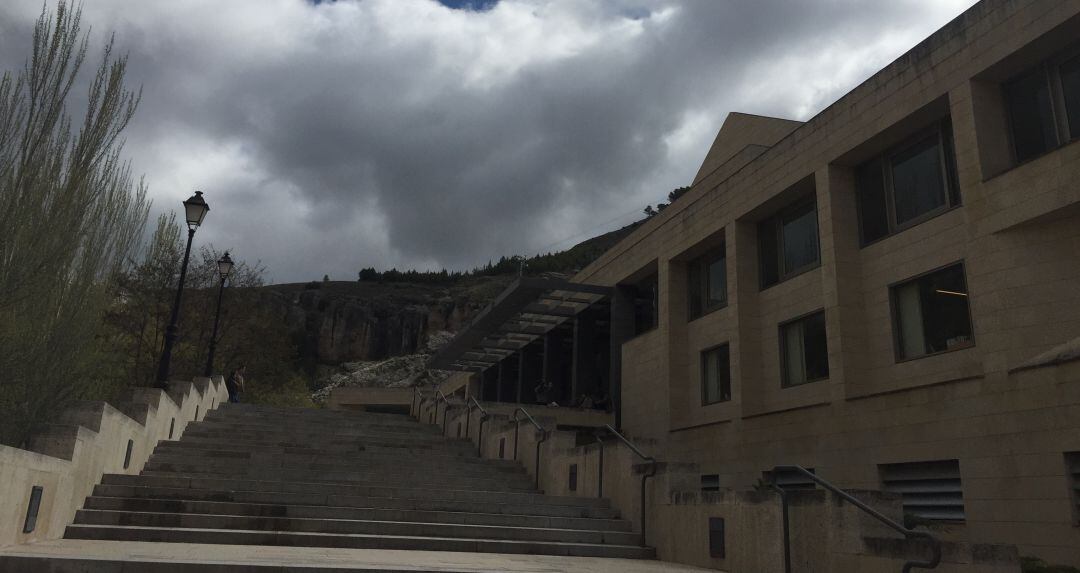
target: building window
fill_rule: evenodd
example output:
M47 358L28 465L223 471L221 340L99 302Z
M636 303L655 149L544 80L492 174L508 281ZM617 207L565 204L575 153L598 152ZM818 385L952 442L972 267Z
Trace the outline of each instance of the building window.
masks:
M1080 526L1080 452L1065 453L1067 476L1069 480L1070 493L1072 504L1074 520L1074 525Z
M761 273L761 287L765 288L818 265L819 259L818 229L816 203L812 199L800 203L759 224L758 232Z
M727 290L726 257L724 247L720 248L694 260L689 264L688 285L689 315L692 320L714 310L724 307L727 303Z
M658 275L654 274L631 286L632 287L635 316L635 334L641 334L654 329L658 324Z
M708 517L709 539L709 553L711 558L726 558L725 528L725 523L724 518L714 517Z
M781 325L780 330L782 385L788 387L825 379L829 376L828 354L824 311L819 311L809 315Z
M865 245L925 220L960 203L950 123L946 121L856 168L856 187L859 207L861 242Z
M569 464L568 487L569 492L577 492L578 470L578 464Z
M902 496L905 522L910 523L916 520L964 521L965 517L961 478L958 460L935 461L888 464L879 466L884 491L898 493Z
M973 341L966 284L963 265L959 263L924 275L892 287L891 294L894 312L894 326L898 359L903 360L973 346Z
M1006 82L1003 86L1006 109L1009 117L1013 154L1017 164L1033 159L1070 141L1080 138L1080 56L1074 50L1064 57L1058 56L1042 63Z
M702 404L707 405L731 400L730 362L729 345L725 344L702 352L701 368L702 384Z

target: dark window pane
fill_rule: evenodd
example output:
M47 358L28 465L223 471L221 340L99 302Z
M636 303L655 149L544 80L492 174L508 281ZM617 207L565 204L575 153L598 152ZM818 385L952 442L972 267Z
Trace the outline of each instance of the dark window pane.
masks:
M934 135L905 150L891 158L891 167L896 223L901 225L924 214L944 205L946 201L940 149L938 134Z
M956 265L895 287L893 293L897 314L900 358L910 358L943 351L970 346L972 341L967 289L962 266Z
M730 400L731 395L730 382L730 363L729 346L725 345L715 349L707 351L702 354L702 368L703 404L709 404Z
M1048 81L1044 70L1041 66L1038 70L1005 85L1005 92L1017 162L1022 162L1035 157L1057 146L1057 136L1051 104L1051 98Z
M810 204L784 217L782 224L783 252L783 271L785 275L814 264L818 261L819 252L816 205Z
M783 386L792 386L827 378L829 374L828 355L824 313L820 312L800 320L784 325L781 330L781 338L783 381Z
M635 334L640 334L657 327L658 277L654 275L637 284L635 290Z
M828 353L826 335L825 315L822 311L803 320L804 326L806 377L807 381L811 381L828 378L829 372Z
M762 288L772 285L779 281L779 257L776 224L775 220L771 219L760 224L758 228L760 267Z
M726 279L726 258L723 256L711 260L708 266L707 272L706 307L711 309L722 305L726 303L726 292L727 288Z
M961 204L959 188L958 174L955 156L955 147L951 122L947 121L941 126L941 134L944 146L944 152L946 165L947 181L950 202L953 207Z
M726 558L725 528L725 522L723 518L715 517L708 517L709 533L709 553L711 558Z
M1076 57L1060 66L1060 75L1071 139L1080 139L1080 57Z
M889 231L887 207L881 160L875 160L859 167L856 173L857 194L860 212L860 219L863 243L869 243L887 235Z
M921 281L923 320L927 352L936 352L969 346L971 342L970 320L966 285L962 267L957 265L925 277Z
M703 280L701 265L696 260L688 266L688 294L689 314L690 318L695 318L702 315L704 308L702 288Z

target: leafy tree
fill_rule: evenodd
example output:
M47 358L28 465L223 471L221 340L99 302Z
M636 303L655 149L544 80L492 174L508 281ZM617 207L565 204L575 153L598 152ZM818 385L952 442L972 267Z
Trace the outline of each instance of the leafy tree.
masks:
M81 31L81 11L61 0L54 14L43 10L33 31L32 55L21 71L4 73L0 81L0 369L0 442L21 445L35 422L45 422L71 402L98 390L82 376L95 364L101 312L113 296L116 276L138 247L148 211L144 185L133 180L129 163L123 160L120 135L134 114L141 95L126 88L127 57L115 56L111 39L107 44L101 62L89 86L85 115L77 120L68 113L71 93L87 53L87 38Z

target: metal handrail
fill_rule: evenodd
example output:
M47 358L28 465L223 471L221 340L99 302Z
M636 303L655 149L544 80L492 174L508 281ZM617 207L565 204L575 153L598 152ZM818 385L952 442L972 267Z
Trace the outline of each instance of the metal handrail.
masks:
M435 410L436 422L438 419L438 404L440 401L444 404L443 415L442 433L446 435L446 428L449 406L450 408L449 400L441 390L442 389L435 388L436 399Z
M469 427L471 419L471 412L474 405L481 413L479 424L477 444L478 450L478 455L482 456L482 436L484 423L490 418L490 414L486 411L474 397L470 396L466 404L467 413L466 426L466 439L469 435Z
M770 486L782 492L781 499L783 505L784 521L784 543L786 571L790 573L790 543L787 519L787 498L781 487L775 483L777 475L782 472L796 472L810 479L827 490L835 494L880 522L903 535L908 539L923 539L929 541L931 553L930 559L925 561L909 560L902 566L902 573L910 573L912 568L929 569L935 569L941 562L941 543L939 539L927 532L913 530L908 528L883 514L805 468L795 465L775 466L772 474Z
M519 412L523 413L529 422L538 430L542 433L542 437L536 444L534 467L535 480L534 485L535 489L539 490L540 465L540 450L542 443L548 440L550 433L541 425L522 407L517 407L513 413L513 420L515 424L514 445L514 451L513 458L517 461L518 451L518 445L520 422L518 415Z
M420 407L427 399L423 394L422 390L417 385L412 388L414 389L412 402L411 407L414 403L416 407L416 416L419 421L420 415ZM417 397L419 397L419 401L417 401Z
M642 475L641 488L640 510L641 532L641 542L642 546L647 546L646 539L646 486L647 479L656 476L658 461L653 457L645 454L617 430L609 424L605 424L604 427L613 434L637 456L650 464L649 472ZM601 441L601 456L603 456L603 446ZM602 484L602 465L600 479Z
M604 444L602 439L597 433L594 437L599 447L598 472L597 498L603 498L603 482L604 460Z

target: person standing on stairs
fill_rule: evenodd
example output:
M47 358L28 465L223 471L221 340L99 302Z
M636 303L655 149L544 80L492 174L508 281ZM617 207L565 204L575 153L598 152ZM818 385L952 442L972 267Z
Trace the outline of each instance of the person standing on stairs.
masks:
M244 375L246 372L246 365L242 364L233 370L226 382L226 385L229 396L230 403L240 403L239 395L244 389Z

